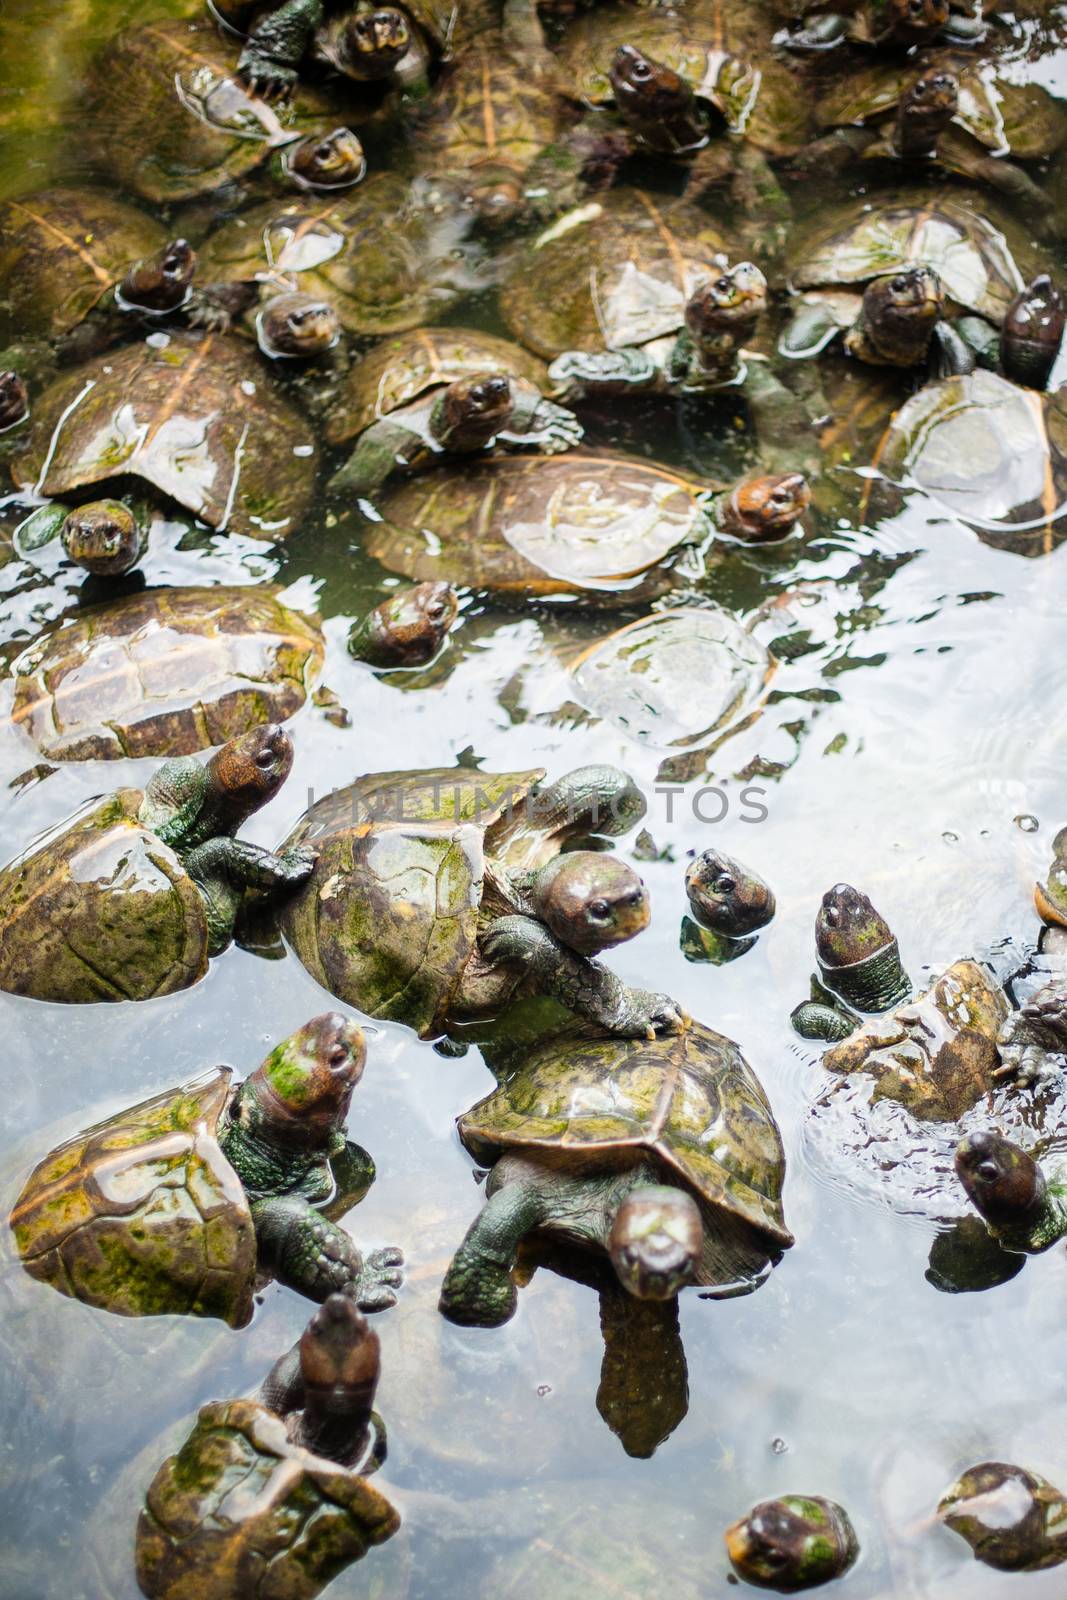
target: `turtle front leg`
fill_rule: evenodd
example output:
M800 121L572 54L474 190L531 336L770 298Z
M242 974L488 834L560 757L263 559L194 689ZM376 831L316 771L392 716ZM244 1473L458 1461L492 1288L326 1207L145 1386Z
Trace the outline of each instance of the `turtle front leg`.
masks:
M817 15L802 27L790 30L783 30L774 41L791 50L806 52L822 51L833 48L846 41L849 35L849 21L845 15L826 11Z
M550 381L568 400L651 391L661 385L663 376L661 369L647 351L633 346L599 352L567 351L556 358L548 368Z
M668 995L631 988L604 966L567 948L545 926L531 918L515 915L497 919L481 934L482 953L489 962L519 969L528 988L556 999L577 1015L620 1037L646 1038L683 1029L689 1021L680 1007Z
M258 24L249 35L238 62L238 74L253 92L268 97L289 92L297 78L297 69L307 53L313 35L323 20L323 0L288 0Z
M256 1199L251 1207L260 1266L272 1272L278 1281L321 1303L334 1291L350 1295L364 1311L379 1311L395 1304L402 1279L403 1253L390 1246L362 1255L347 1232L295 1196Z
M543 397L534 385L512 380L513 408L507 427L496 436L496 442L504 447L534 449L546 454L562 453L578 445L584 435L584 428L572 411Z
M1060 1075L1067 1066L1067 991L1057 982L1042 989L1020 1008L1002 1027L998 1041L1001 1063L995 1074L998 1078L1010 1076L1025 1085L1033 1085Z
M184 854L183 864L204 898L209 931L209 953L216 956L232 941L238 911L246 889L256 889L270 893L300 886L310 875L315 865L315 851L308 846L297 846L278 855L247 841L221 836L209 840Z
M372 500L409 452L420 443L415 435L386 419L381 419L364 431L344 465L330 478L328 486L331 492L351 494L359 498Z
M438 1307L448 1319L463 1326L498 1327L510 1320L517 1306L517 1290L512 1278L520 1241L546 1218L545 1201L535 1184L516 1182L506 1183L491 1194L454 1257L444 1278Z

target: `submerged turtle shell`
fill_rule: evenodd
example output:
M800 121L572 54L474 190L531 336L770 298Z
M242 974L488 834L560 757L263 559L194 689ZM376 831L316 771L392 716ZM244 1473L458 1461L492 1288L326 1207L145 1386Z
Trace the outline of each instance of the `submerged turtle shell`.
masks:
M895 509L902 490L916 486L941 504L953 517L973 528L985 544L1030 556L1048 553L1067 536L1067 393L1045 394L1015 385L996 374L980 369L969 375L951 377L927 385L908 400L896 414L882 442L876 462L881 476L869 483L869 503L874 515Z
M34 841L25 852L0 870L0 905L4 910L0 943L0 988L12 993L60 1003L136 1000L177 992L196 982L207 972L209 939L203 899L176 854L137 820L144 792L125 788L103 801L91 802L72 818Z
M370 775L314 804L281 848L312 842L318 853L314 872L281 909L282 932L306 968L331 993L369 1016L404 1022L425 1037L440 1033L458 997L466 967L476 949L485 860L542 771L488 774L443 769Z
M236 76L233 47L208 20L156 22L119 33L99 57L89 77L89 99L83 122L93 160L125 189L156 203L172 203L207 195L227 182L247 177L276 152L306 134L325 133L344 120L325 98L302 87L287 102L276 106L252 94Z
M715 258L729 251L726 238L704 210L673 200L662 200L636 188L609 191L549 227L517 254L502 287L501 310L509 330L526 346L548 360L568 350L596 351L644 344L682 329L686 302L716 271Z
M462 473L438 472L419 480L388 486L376 503L383 520L367 524L364 549L391 570L418 581L433 579L525 597L580 597L594 604L625 604L654 596L670 587L670 575L656 569L684 545L700 541L709 530L708 518L698 498L708 487L671 470L626 457L572 452L560 457L502 458L465 466Z
M794 1242L785 1223L781 1201L785 1162L779 1131L761 1086L735 1043L698 1023L685 1031L650 1041L564 1035L534 1048L499 1088L458 1119L459 1137L475 1161L488 1166L504 1153L536 1153L555 1166L577 1171L625 1167L651 1160L693 1193L704 1213L706 1243L703 1282L722 1282L722 1245L744 1251L755 1243L775 1251Z
M657 613L634 622L594 645L571 666L580 703L638 741L656 748L683 748L701 744L735 726L744 714L755 715L755 704L776 666L766 649L728 612L713 605Z
M338 1573L392 1536L401 1525L397 1511L367 1477L290 1442L284 1420L251 1398L211 1402L200 1409L194 1429L179 1451L161 1465L148 1489L135 1534L137 1583L151 1600L232 1600L236 1596L275 1596L289 1600L314 1600Z
M55 187L0 202L0 342L29 337L55 338L79 324L137 260L157 252L167 240L161 225L133 207L100 191Z
M24 726L43 754L51 760L91 760L186 755L225 742L263 723L284 721L300 709L323 664L324 642L316 621L283 605L274 587L148 590L82 612L23 652L11 667L15 682L12 722Z
M394 173L383 173L337 198L313 197L265 203L239 215L212 234L200 250L200 275L203 281L288 281L294 289L326 297L350 334L375 336L412 329L444 311L466 286L457 256L465 221L449 217L439 223L414 201L409 185Z
M183 1085L122 1112L63 1143L35 1167L13 1209L10 1223L21 1260L29 1274L81 1302L125 1316L177 1313L217 1317L237 1328L250 1321L256 1262L255 1231L243 1188L216 1139L218 1123L230 1095L231 1068L220 1066Z
M11 463L16 484L49 496L62 496L120 476L137 476L214 528L279 541L295 529L310 503L316 475L315 439L306 422L281 395L257 358L240 340L175 333L160 348L142 341L61 375L37 400L28 442Z
M476 330L448 326L439 328L425 327L383 341L348 371L343 391L331 412L325 434L330 444L341 444L370 427L373 422L456 380L487 372L498 373L524 380L543 391L549 386L545 365L511 342Z

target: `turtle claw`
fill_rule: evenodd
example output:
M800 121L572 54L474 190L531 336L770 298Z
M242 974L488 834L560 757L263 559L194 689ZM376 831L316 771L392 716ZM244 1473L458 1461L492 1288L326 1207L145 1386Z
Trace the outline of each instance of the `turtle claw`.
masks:
M283 870L280 881L287 884L301 884L311 875L317 860L318 852L312 845L298 845L281 853L278 858Z
M682 1007L668 995L652 991L632 990L629 1014L624 1023L629 1023L625 1036L653 1039L662 1034L682 1032L689 1026L691 1019Z
M355 1299L361 1310L371 1312L388 1309L397 1303L397 1293L403 1281L403 1253L398 1247L384 1247L368 1253L363 1262L362 1270L354 1282L349 1285L347 1290Z
M266 101L288 99L298 78L295 70L267 60L246 50L238 62L238 75L251 94Z

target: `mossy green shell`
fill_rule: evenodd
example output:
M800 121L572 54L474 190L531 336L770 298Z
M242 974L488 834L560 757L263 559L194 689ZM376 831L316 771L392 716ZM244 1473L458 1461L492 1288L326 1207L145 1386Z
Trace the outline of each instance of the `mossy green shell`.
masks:
M36 841L21 855L0 870L0 988L19 995L61 1003L142 1000L183 990L205 975L208 964L208 934L203 899L175 853L136 820L144 792L127 788L101 802L92 802L73 818Z
M314 1600L336 1575L397 1532L400 1516L370 1479L289 1442L283 1420L252 1399L214 1401L200 1409L194 1429L179 1451L161 1465L148 1489L136 1532L136 1574L141 1590L151 1600L234 1600L237 1596L270 1600Z
M447 326L438 328L423 327L385 339L349 370L327 422L326 437L330 444L341 444L355 437L378 420L437 389L465 377L491 372L523 380L543 391L549 386L544 364L518 346L503 338L460 327Z
M488 1166L504 1153L530 1153L569 1170L602 1170L651 1160L693 1192L705 1212L706 1234L719 1236L732 1218L778 1249L794 1242L784 1220L781 1199L785 1162L779 1131L761 1086L734 1042L698 1023L681 1032L650 1041L564 1035L536 1047L496 1091L458 1119L461 1141L475 1160Z
M255 1233L245 1193L215 1137L219 1119L229 1097L231 1068L219 1067L79 1134L56 1148L34 1169L12 1211L10 1223L22 1262L32 1276L83 1302L127 1317L176 1313L218 1317L236 1328L250 1320L256 1259Z
M283 605L274 587L224 587L144 591L83 611L30 646L11 666L15 684L12 721L23 728L51 761L183 756L225 742L261 724L284 721L300 709L323 664L324 642L316 620Z
M309 505L316 480L316 440L306 421L280 393L258 357L240 339L173 333L162 347L140 342L61 374L36 401L29 439L13 460L11 470L17 485L57 497L123 476L138 477L212 527L266 540L282 540L296 529Z
M167 240L162 226L142 212L104 192L86 189L54 188L0 201L0 344L28 337L54 338L75 327L122 278L136 261L159 250Z

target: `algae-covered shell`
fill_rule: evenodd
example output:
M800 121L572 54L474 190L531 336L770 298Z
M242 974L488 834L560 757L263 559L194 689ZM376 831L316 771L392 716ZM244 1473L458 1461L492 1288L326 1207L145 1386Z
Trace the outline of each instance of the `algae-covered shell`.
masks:
M787 1247L794 1241L785 1223L781 1199L785 1162L779 1131L761 1086L735 1043L698 1023L684 1031L650 1041L564 1035L535 1047L495 1092L458 1119L460 1138L475 1161L489 1165L504 1153L536 1152L553 1163L571 1169L634 1165L650 1160L691 1191L700 1204L705 1221L705 1254L700 1283L718 1283L736 1267L735 1254L748 1255L755 1246L766 1252Z
M363 432L375 421L411 403L433 390L468 376L491 372L523 380L543 391L549 386L545 364L506 339L460 327L423 327L384 340L351 368L327 422L326 437L331 444L340 444Z
M283 721L300 709L323 664L324 642L316 620L286 606L272 586L160 590L138 593L83 611L27 648L13 663L14 691L12 722L23 727L50 760L89 760L185 755L223 743L263 723Z
M173 851L136 820L144 792L125 788L103 801L91 802L74 817L37 840L21 855L0 870L0 906L4 907L0 936L0 988L19 995L62 1003L139 1000L176 992L199 980L207 972L209 937L202 896Z
M10 467L17 485L50 496L61 496L122 476L142 479L214 528L270 540L282 540L295 529L310 503L316 475L316 446L310 426L281 394L254 354L238 339L175 333L162 345L141 342L62 374L43 392L35 406L31 434Z
M670 469L628 457L572 452L560 457L500 458L386 487L376 503L382 520L368 523L363 547L390 570L419 581L434 579L524 597L580 597L592 604L629 603L660 594L672 585L664 566L682 547L703 541L712 527L702 496L709 487Z
M250 1320L257 1251L254 1229L245 1193L216 1138L218 1123L229 1096L231 1069L221 1066L180 1087L157 1096L66 1141L36 1165L12 1211L10 1223L22 1262L30 1275L83 1302L127 1317L179 1313L217 1317L237 1328Z
M398 1512L367 1477L290 1442L284 1420L253 1399L210 1402L199 1410L195 1428L177 1453L165 1460L150 1483L136 1533L136 1574L142 1592L152 1600L229 1600L237 1596L273 1596L282 1600L313 1600L341 1571L392 1536L401 1524Z
M0 201L0 341L31 337L54 338L75 327L122 278L136 261L159 250L167 240L162 226L132 206L104 192L87 189L53 188Z
M728 240L706 211L695 206L653 196L639 189L616 189L602 195L553 224L517 252L501 289L501 312L510 331L527 347L548 360L568 350L594 351L639 345L681 331L688 298L716 272L716 258L730 252Z

